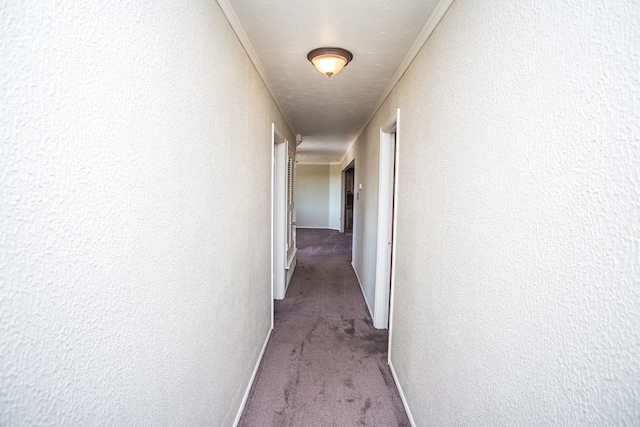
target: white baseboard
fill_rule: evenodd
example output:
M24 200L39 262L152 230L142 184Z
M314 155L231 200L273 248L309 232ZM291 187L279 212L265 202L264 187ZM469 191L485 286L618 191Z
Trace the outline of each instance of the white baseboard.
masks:
M404 393L400 384L391 360L389 360L388 364L398 391L405 410L409 420L412 427L416 426L404 394Z
M293 273L295 270L297 263L297 257L294 257L291 263L287 268L285 275L286 275L285 282L286 282L285 287L284 296L283 294L283 299L286 298L286 294L292 278ZM297 252L297 247L296 250Z
M252 374L246 390L243 397L241 404L233 424L234 427L237 427L238 424L245 408L246 403L253 384L258 370L268 343L270 339L271 335L273 331L273 324L268 332L267 336L264 343Z
M367 300L362 283L355 267L352 261L351 265L356 277L361 290L362 295L370 315L373 323L373 313L370 306L369 307L369 303Z

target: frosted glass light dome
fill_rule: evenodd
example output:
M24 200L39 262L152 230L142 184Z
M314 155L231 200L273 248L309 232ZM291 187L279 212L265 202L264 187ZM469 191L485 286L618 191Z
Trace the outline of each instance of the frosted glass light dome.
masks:
M328 47L324 47L315 49L309 52L307 56L308 60L315 66L318 71L330 77L339 72L352 60L353 56L350 52L342 48Z

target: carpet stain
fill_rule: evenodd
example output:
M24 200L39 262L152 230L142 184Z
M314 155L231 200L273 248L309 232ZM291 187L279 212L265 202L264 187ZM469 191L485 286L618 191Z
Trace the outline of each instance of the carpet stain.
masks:
M385 370L382 366L378 365L379 373L380 371L383 380L386 386L388 387L391 385L390 382L389 378L387 376L386 368Z
M297 264L285 300L274 301L274 330L266 349L239 423L239 427L350 426L409 426L409 422L387 364L387 331L374 329L351 264L351 236L330 230L299 229L298 234L298 255Z
M344 332L351 336L353 336L355 333L355 320L353 319L349 319L348 321L348 325L344 330Z
M362 409L362 413L365 414L371 407L371 399L369 398L367 398L364 405Z
M364 320L367 325L369 328L373 328L373 326L372 319L368 317L367 316Z

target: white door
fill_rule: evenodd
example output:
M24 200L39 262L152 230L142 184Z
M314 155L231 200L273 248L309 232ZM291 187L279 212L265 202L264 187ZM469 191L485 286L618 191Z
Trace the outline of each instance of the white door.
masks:
M396 208L395 203L397 187L397 163L399 120L399 109L395 114L380 131L379 184L377 241L376 274L374 309L374 327L381 329L388 328L391 309L393 279L393 265L395 214Z
M291 144L287 143L287 147L286 194L286 207L287 211L286 220L286 263L285 268L290 271L294 265L295 257L297 249L296 244L296 221L295 198L295 180L296 164L295 147ZM291 277L292 272L288 272L287 277L287 288Z
M296 234L295 223L296 219L295 202L295 145L291 144L276 131L274 125L273 130L273 167L272 176L273 180L272 191L273 196L272 219L273 246L272 251L272 276L273 298L279 300L284 298L295 266L296 254Z

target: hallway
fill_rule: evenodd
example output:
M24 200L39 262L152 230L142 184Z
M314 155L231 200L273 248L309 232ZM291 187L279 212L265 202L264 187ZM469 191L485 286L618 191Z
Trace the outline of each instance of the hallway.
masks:
M0 6L0 129L0 426L237 426L247 407L243 425L403 425L403 408L412 426L640 425L640 0L540 2L431 0L332 2L226 0L102 2L7 0ZM387 132L396 125L391 304L386 304L385 217ZM334 77L319 74L307 54L322 46L343 47L353 54L353 61ZM299 256L288 250L292 243L289 225L333 229L352 218L352 254L338 233L300 230ZM297 203L295 185L281 186L306 167L314 204ZM365 306L376 314L393 311L388 358L384 333L373 330ZM274 287L287 271L294 277L286 300L274 303ZM353 191L346 198L344 172L353 163ZM403 404L386 390L390 368Z
M333 230L298 229L298 264L285 299L275 302L274 330L267 347L239 426L345 426L349 425L382 426L408 426L409 422L387 364L387 331L374 329L351 265L351 237Z

